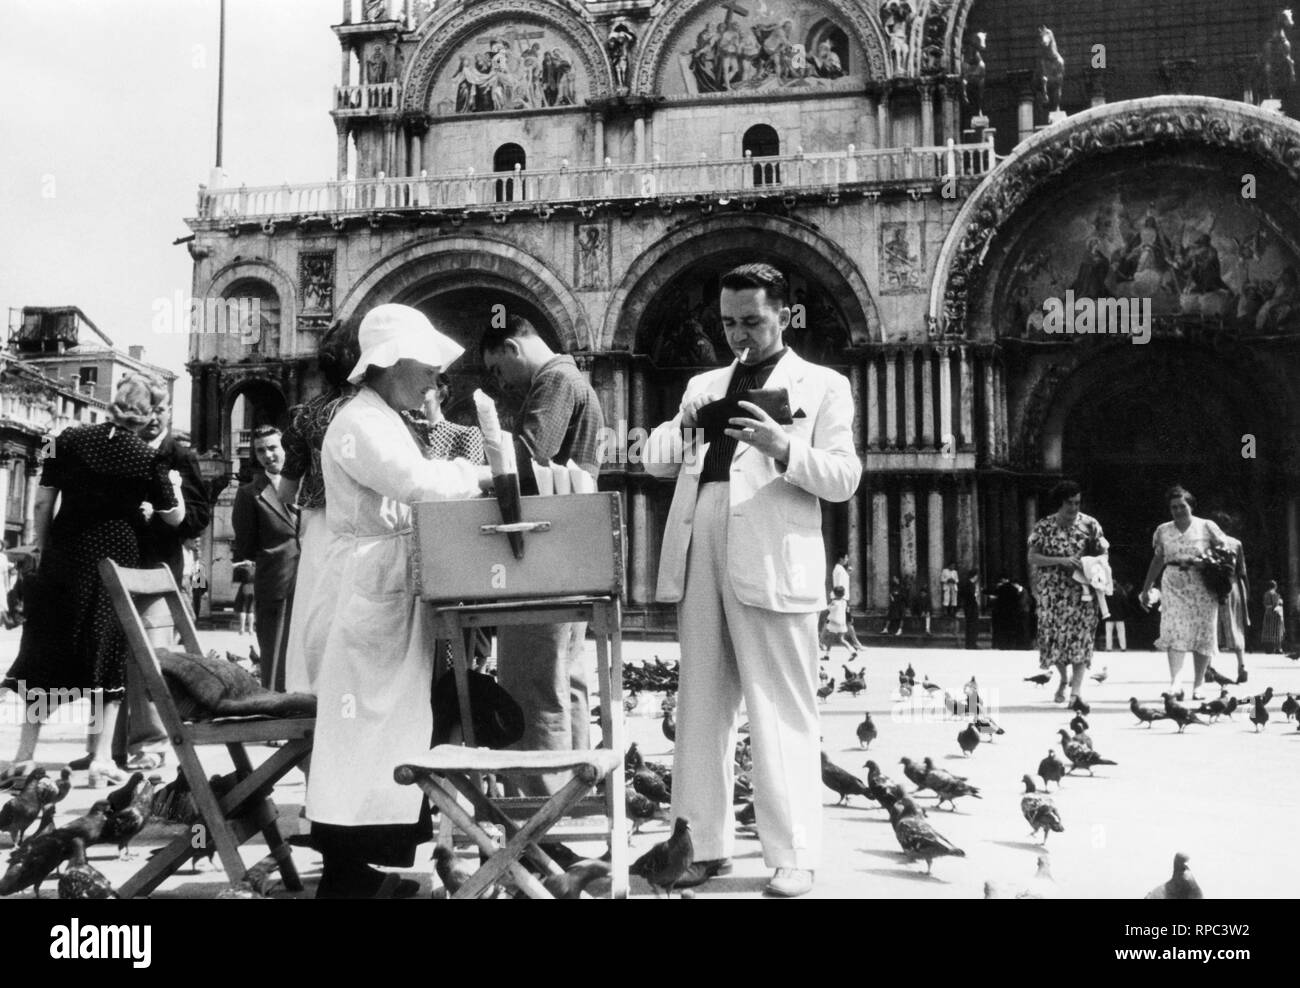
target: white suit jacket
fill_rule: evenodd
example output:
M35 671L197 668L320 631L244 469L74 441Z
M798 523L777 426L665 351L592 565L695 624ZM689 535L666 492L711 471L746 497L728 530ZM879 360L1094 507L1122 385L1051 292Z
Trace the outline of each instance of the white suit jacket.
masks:
M731 512L728 529L727 556L731 588L743 603L779 612L800 613L825 609L825 555L818 498L834 502L847 501L857 489L863 467L853 445L853 403L849 382L843 375L806 361L789 349L773 369L765 388L787 388L795 423L783 427L791 439L787 468L741 440L732 459L729 493ZM699 483L707 447L700 432L684 437L679 414L656 428L645 444L645 471L656 477L676 477L676 486L661 549L656 600L668 604L682 600ZM725 394L737 364L696 375L686 386L682 405L703 393Z

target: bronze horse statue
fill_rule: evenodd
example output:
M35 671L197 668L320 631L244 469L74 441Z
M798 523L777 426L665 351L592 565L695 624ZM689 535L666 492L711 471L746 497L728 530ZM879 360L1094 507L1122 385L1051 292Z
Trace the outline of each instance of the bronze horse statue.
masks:
M982 117L986 77L986 66L982 56L986 48L987 36L985 32L977 32L967 50L964 58L961 82L962 101L972 108L974 116Z
M1275 17L1273 32L1265 43L1262 55L1263 87L1263 99L1283 99L1296 83L1296 71L1287 31L1294 27L1291 9L1281 9Z
M1037 65L1038 96L1050 112L1059 112L1065 68L1065 60L1059 52L1053 32L1048 27L1040 25L1038 29L1040 44Z

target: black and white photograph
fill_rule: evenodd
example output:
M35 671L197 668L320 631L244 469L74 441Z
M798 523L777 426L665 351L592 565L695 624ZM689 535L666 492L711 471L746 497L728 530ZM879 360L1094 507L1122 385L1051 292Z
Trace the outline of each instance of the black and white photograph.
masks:
M0 474L0 896L10 900L409 899L1286 900L1300 887L1293 788L1300 748L1300 36L1284 0L619 0L0 0ZM1246 913L1186 913L1179 924L1139 902L1094 914L1093 959L1250 960ZM51 958L108 957L111 905L52 935Z

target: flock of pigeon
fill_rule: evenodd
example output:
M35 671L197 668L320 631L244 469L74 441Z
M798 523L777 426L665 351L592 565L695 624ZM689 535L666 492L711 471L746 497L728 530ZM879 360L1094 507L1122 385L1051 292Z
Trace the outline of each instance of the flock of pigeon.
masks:
M957 799L982 799L981 787L966 777L939 767L932 757L899 759L903 776L914 788L909 789L885 774L875 760L867 759L865 779L837 765L824 750L821 755L822 780L844 806L852 796L862 797L886 812L899 847L911 861L923 861L930 875L936 858L966 856L966 852L943 835L918 801L924 792L937 800L932 808L955 811ZM1069 706L1070 728L1057 730L1060 753L1050 747L1034 773L1023 773L1020 810L1033 838L1040 836L1044 849L1051 834L1066 831L1062 816L1050 789L1068 775L1118 765L1098 751L1090 734L1090 705L1076 696ZM910 697L918 688L931 696L944 715L967 720L955 738L962 755L969 758L980 745L1006 733L992 716L974 676L958 698L924 676L919 684L911 664L899 674L898 700ZM627 809L635 833L646 821L662 820L671 796L671 769L646 760L633 742L626 755ZM1182 732L1188 725L1214 723L1240 706L1253 707L1252 721L1261 730L1274 692L1270 689L1246 699L1223 696L1193 709L1183 704L1182 694L1163 694L1163 710L1131 702L1132 711L1143 724L1168 719ZM689 821L677 818L670 838L655 845L633 864L632 873L644 878L656 894L669 894L693 861ZM1058 895L1047 853L1039 853L1034 877L1022 886L990 881L984 887L985 898L1046 898ZM735 751L735 801L738 827L753 829L755 822L751 779L752 763L746 727ZM1176 854L1171 877L1147 893L1147 898L1203 898L1201 890L1191 873L1187 854ZM865 670L855 671L844 665L840 683L823 671L818 697L824 701L837 691L856 696L866 688ZM855 730L861 748L869 749L880 733L873 716L867 711ZM663 704L663 732L670 741L675 737L674 702L671 693ZM1300 707L1300 702L1289 693L1282 709L1289 719ZM1048 680L1047 673L1025 679L1040 685ZM1091 677L1100 684L1108 678L1105 668Z

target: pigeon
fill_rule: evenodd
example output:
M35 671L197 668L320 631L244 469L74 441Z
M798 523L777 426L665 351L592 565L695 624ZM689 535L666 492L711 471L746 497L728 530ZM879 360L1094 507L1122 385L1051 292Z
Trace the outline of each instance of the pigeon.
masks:
M1164 706L1166 715L1178 725L1178 733L1183 733L1185 727L1191 724L1195 724L1204 726L1206 722L1202 720L1191 710L1174 699L1173 695L1163 692Z
M28 887L34 887L36 896L40 898L40 886L57 867L73 853L73 840L81 840L85 845L93 844L102 837L110 809L108 802L102 800L95 803L87 814L62 827L40 837L31 839L10 854L7 869L0 881L0 896L11 895Z
M756 826L756 812L754 803L751 801L743 804L735 813L737 824L742 827L751 827Z
M1253 710L1249 717L1250 721L1256 726L1256 733L1265 728L1270 717L1269 713L1266 707L1267 700L1262 695L1255 698Z
M905 776L918 788L914 791L918 793L923 789L930 788L927 782L925 770L919 766L911 759L907 757L902 757L900 762L903 766Z
M549 876L542 883L544 888L556 899L580 899L587 886L593 882L610 874L610 863L597 859L584 859L567 869L563 874Z
M1070 730L1075 733L1085 732L1089 729L1089 725L1086 719L1081 715L1077 715L1071 719L1069 724Z
M941 806L943 802L949 802L951 811L955 812L955 799L968 795L977 798L982 798L978 787L972 785L964 778L934 767L932 759L928 757L924 760L927 785L939 795L937 806Z
M1282 704L1281 709L1287 720L1291 720L1300 708L1300 703L1293 694L1288 693L1286 698Z
M1210 723L1216 723L1221 716L1228 713L1228 690L1222 689L1220 697L1204 703L1197 709L1196 713L1207 715L1210 719Z
M914 669L910 661L905 672L906 677L911 684L915 685L916 675Z
M40 819L44 805L48 805L48 801L43 802L39 792L41 782L47 782L45 769L37 767L23 780L21 789L0 808L0 828L8 832L14 846L18 846L29 828Z
M866 684L864 679L855 678L844 680L839 687L839 692L849 692L855 699L858 694L866 689Z
M1047 673L1042 673L1029 677L1024 677L1023 681L1033 683L1040 687L1046 685L1051 679L1051 674Z
M824 700L830 696L835 690L835 680L832 676L826 683L818 688L816 692L819 700Z
M663 717L661 725L662 732L669 741L675 742L676 727L675 720L675 710L671 708L665 707L663 711Z
M70 900L84 900L118 898L109 881L105 876L86 861L84 839L74 837L71 842L72 848L68 863L58 880L58 898Z
M1149 899L1203 899L1204 895L1198 883L1188 868L1189 856L1179 851L1174 858L1172 875L1169 880L1153 888L1144 898Z
M1026 788L1021 800L1022 814L1033 829L1030 836L1036 836L1039 830L1043 830L1043 844L1046 844L1050 832L1064 833L1064 827L1054 802L1048 794L1038 792L1031 776L1026 774L1021 778Z
M868 760L863 767L868 769L867 784L869 796L887 810L890 805L903 799L906 795L902 786L881 772L876 762L872 760Z
M453 897L474 874L475 869L456 859L451 849L438 843L434 848L433 859L435 863L435 871L445 890L447 898ZM481 900L501 898L503 891L500 885L493 884L486 888L476 897Z
M981 741L980 733L975 727L973 723L969 723L957 736L957 741L964 755L968 757L977 748Z
M975 676L973 675L968 683L962 688L966 699L966 709L969 714L979 714L982 704Z
M922 687L928 692L932 694L942 688L939 685L930 681L927 676L923 678Z
M1027 886L1018 889L990 881L985 881L984 892L984 899L1053 899L1059 897L1050 869L1050 857L1046 854L1040 854L1037 860L1036 873Z
M661 891L670 896L675 885L692 865L694 853L688 820L678 816L675 822L673 833L668 839L653 846L630 866L629 874L641 877L649 884L657 898Z
M963 713L963 705L957 698L945 690L943 696L943 703L945 715L955 718L961 717Z
M1076 694L1068 705L1068 709L1073 710L1086 717L1090 714L1091 708L1080 696Z
M1071 767L1066 774L1072 774L1077 768L1086 768L1091 776L1093 766L1104 765L1114 765L1118 763L1104 758L1089 746L1070 738L1067 732L1063 729L1058 731L1064 753L1071 762Z
M906 797L888 807L895 835L903 851L914 860L919 859L926 861L927 874L931 874L933 858L944 856L965 857L965 852L944 837L926 820L923 812L911 797Z
M1006 733L1004 729L993 720L993 718L987 715L981 715L975 719L974 725L985 741L991 742L993 735L1002 735Z
M54 824L56 812L55 805L49 805L44 808L42 817L35 832L26 839L29 840L39 837L51 832L56 829Z
M870 794L865 784L856 776L833 763L824 751L821 754L821 771L823 784L841 797L836 805L844 805L850 795L859 795L870 798Z
M119 848L119 856L123 861L132 857L129 847L130 841L141 832L152 817L152 800L156 782L162 780L158 775L147 781L142 773L136 771L122 788L109 794L107 801L112 809L103 836L103 840L116 842Z
M864 712L864 719L857 727L856 732L861 748L869 748L871 742L877 738L878 733L874 722L869 712Z
M633 790L658 804L667 804L671 802L671 794L664 781L660 776L645 766L635 770L631 779Z
M1045 791L1049 782L1054 781L1060 789L1061 780L1066 773L1065 766L1053 750L1049 749L1045 758L1040 761L1037 773L1043 781Z
M1205 675L1205 681L1222 686L1236 685L1236 680L1228 678L1220 673L1211 665L1207 667Z
M624 697L622 702L626 714L631 715L636 711L639 701L639 692L633 688L626 697Z
M1130 710L1139 721L1146 724L1149 729L1153 721L1167 719L1168 715L1151 707L1141 705L1135 697L1131 697L1129 702Z
M625 794L625 809L628 819L632 821L632 833L639 833L641 825L646 822L660 818L660 807L652 800L632 789L626 789Z
M1108 667L1103 666L1103 669L1098 673L1093 673L1090 678L1094 681L1100 684L1105 682L1108 677Z

